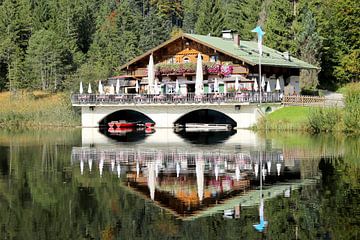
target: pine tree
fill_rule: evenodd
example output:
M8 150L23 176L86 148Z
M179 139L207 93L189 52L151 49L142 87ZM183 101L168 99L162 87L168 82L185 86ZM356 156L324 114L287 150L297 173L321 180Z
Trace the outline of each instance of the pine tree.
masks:
M293 11L293 7L288 0L273 0L270 6L270 11L264 26L266 34L264 40L265 45L270 46L268 47L274 48L280 51L288 51L292 52L295 50L293 41L294 39L294 33L292 27L294 18Z
M239 33L240 37L245 40L249 40L254 38L254 34L250 31L256 27L259 16L260 9L261 5L261 0L241 0L243 1L235 0L230 0L226 8L227 8L225 19L226 25L227 28L235 31Z
M61 47L59 43L59 38L53 31L49 30L39 30L31 36L29 41L29 45L26 58L27 74L30 78L28 83L28 87L35 89L41 88L43 90L56 90L61 80L61 74L64 68L63 68L61 60Z
M24 77L25 79L24 68L25 53L31 32L30 6L27 0L5 0L0 7L0 58L7 66L7 79L10 91L23 87Z
M183 15L183 28L184 32L191 33L193 33L195 29L195 25L197 21L198 17L198 13L199 1L197 0L184 0L183 3L183 10L184 8Z
M208 1L203 1L200 6L198 19L195 25L195 30L197 34L207 35L209 34L212 36L220 36L222 31L223 29L224 31L224 21L222 5L220 0L210 0Z
M296 32L295 35L295 47L298 52L294 54L301 59L316 66L320 66L320 60L319 51L322 45L322 40L317 30L317 25L316 20L311 10L305 5L300 11L297 21L293 24ZM318 84L318 77L317 79L318 70L302 70L300 76L302 88L310 89L314 89Z

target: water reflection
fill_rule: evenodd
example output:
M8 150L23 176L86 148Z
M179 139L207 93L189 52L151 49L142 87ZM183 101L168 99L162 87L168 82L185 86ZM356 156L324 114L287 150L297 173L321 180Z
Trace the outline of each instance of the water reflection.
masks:
M291 236L300 239L356 239L360 234L359 208L360 204L360 166L359 162L360 148L357 138L341 138L324 135L312 136L298 133L264 136L247 131L240 131L216 145L192 144L172 131L158 130L141 141L134 143L113 141L96 130L70 130L63 129L37 132L0 132L0 239L241 239L253 239L266 238L287 239ZM268 222L265 232L259 233L252 227L263 220ZM260 180L263 176L263 188L260 194ZM264 199L263 209L261 203L260 196Z
M97 148L85 147L74 147L72 151L72 163L74 167L79 166L81 175L97 174L101 178L106 170L107 174L120 177L125 186L146 196L157 203L175 212L177 216L184 218L208 211L214 205L237 197L244 207L259 203L259 199L252 199L248 192L257 190L262 181L268 193L267 197L274 197L289 187L295 189L305 183L306 172L301 172L299 159L284 159L282 149L272 149L268 151L249 150L245 151L236 150L226 151L219 149L193 149L166 147L168 148L128 148L112 146L102 146ZM93 174L91 167L94 163L98 167ZM277 168L271 168L274 164Z

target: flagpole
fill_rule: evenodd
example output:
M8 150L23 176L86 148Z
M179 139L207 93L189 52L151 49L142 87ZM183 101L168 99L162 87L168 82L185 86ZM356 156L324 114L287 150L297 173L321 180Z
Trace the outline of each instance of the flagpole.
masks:
M260 94L259 99L259 104L260 106L262 102L261 98L262 98L261 94L262 96L262 92L261 90L262 86L262 82L261 69L261 55L262 55L259 49L259 96Z

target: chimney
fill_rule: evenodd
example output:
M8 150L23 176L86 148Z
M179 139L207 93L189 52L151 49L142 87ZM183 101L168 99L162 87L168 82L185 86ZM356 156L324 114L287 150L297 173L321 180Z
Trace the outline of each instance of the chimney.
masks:
M238 47L240 47L240 37L238 33L234 33L233 36L234 44Z
M233 31L231 30L223 30L222 33L222 38L225 40L232 40L233 38Z

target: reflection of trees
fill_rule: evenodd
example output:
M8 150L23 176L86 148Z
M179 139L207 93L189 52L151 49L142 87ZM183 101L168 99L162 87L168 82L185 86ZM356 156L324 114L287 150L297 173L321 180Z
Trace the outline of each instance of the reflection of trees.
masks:
M99 178L97 173L88 173L82 176L77 166L70 166L71 146L64 144L45 144L28 147L11 144L11 154L7 152L11 175L0 177L0 228L1 238L10 239L73 239L92 238L159 239L179 238L184 239L255 239L260 237L253 229L252 224L258 220L257 207L242 208L240 219L232 220L224 220L221 213L191 221L179 221L138 194L129 191L115 176L104 172L103 178ZM316 185L304 186L298 191L293 192L290 198L277 197L265 202L265 215L269 223L267 235L275 239L286 239L297 234L299 239L317 239L329 236L333 239L355 239L359 235L360 213L359 194L360 167L358 162L359 148L356 142L348 139L343 142L345 158L321 159L307 162L310 168L319 167L323 175Z

